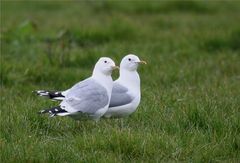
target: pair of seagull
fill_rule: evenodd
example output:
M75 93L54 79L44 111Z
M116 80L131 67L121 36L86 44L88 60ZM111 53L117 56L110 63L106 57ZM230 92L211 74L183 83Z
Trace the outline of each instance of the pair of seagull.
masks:
M120 74L119 78L113 82L111 75L113 70L119 67L115 65L114 61L107 57L101 57L95 65L92 76L84 80L79 82L69 89L65 91L53 91L39 90L35 91L37 95L46 97L53 100L62 101L58 106L47 109L40 111L40 113L49 113L51 117L56 116L69 116L75 119L79 120L87 117L88 118L98 121L102 116L108 117L124 117L129 115L134 112L137 108L140 102L141 95L140 88L140 78L137 69L139 64L146 64L146 62L140 60L136 55L130 54L123 58L120 64Z

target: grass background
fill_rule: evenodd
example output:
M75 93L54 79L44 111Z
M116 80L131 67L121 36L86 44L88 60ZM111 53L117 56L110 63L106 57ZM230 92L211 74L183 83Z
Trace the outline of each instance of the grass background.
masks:
M211 2L203 1L123 1L69 1L41 2L5 1L1 0L1 74L0 141L0 162L79 162L83 161L96 162L122 162L145 161L154 162L158 161L167 162L177 161L196 162L240 162L240 156L240 64L240 1L232 1ZM32 95L31 91L37 89L65 90L75 83L89 76L95 63L100 56L107 56L113 58L118 64L123 56L129 53L137 54L142 59L148 61L148 65L139 67L141 79L142 101L137 111L129 117L121 120L117 119L104 119L96 124L91 121L82 122L78 123L69 118L51 118L35 114L41 109L57 104ZM117 77L118 73L114 72L113 77Z

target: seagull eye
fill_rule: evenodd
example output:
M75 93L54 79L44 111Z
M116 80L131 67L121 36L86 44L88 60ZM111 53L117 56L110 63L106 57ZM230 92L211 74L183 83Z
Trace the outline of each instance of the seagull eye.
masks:
M107 63L106 59L104 62L105 63Z
M131 61L131 58L128 58L129 61Z

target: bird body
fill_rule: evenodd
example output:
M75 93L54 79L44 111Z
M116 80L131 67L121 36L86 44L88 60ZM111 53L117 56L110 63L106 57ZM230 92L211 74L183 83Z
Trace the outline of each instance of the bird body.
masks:
M53 97L55 98L61 98L62 101L59 106L54 107L49 109L44 109L39 113L48 113L52 116L69 116L75 119L80 119L87 116L88 117L95 120L99 120L100 117L104 115L107 110L109 106L112 89L113 85L113 81L111 76L112 70L116 68L115 64L110 58L102 57L96 64L91 77L88 78L76 84L71 88L65 91L61 92L50 92L55 95L59 95L61 97ZM48 91L48 93L41 91L36 91L39 95L51 97Z
M136 71L130 72L121 72L126 70L120 70L120 76L113 84L113 88L109 108L105 115L105 117L124 117L129 115L135 111L140 102L141 97L140 88L140 79L138 74Z
M106 117L124 117L128 116L134 112L135 112L140 102L141 98L140 83L140 79L139 75L137 71L138 65L140 63L147 63L144 61L140 61L140 59L135 55L130 54L130 55L125 56L122 60L120 66L120 74L119 78L115 81L114 80L111 98L109 106L109 108L105 114L103 115Z

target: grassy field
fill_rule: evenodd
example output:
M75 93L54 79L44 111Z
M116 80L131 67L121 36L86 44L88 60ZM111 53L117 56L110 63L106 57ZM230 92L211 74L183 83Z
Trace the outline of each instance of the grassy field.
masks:
M1 0L1 85L0 130L0 162L124 162L170 162L174 161L195 162L240 162L240 2L236 1L209 2L205 1L191 1L135 2L92 1L48 2L11 2ZM103 119L97 124L91 121L77 122L69 118L41 116L36 113L40 110L57 104L35 96L30 91L37 89L63 90L91 75L92 68L99 57L106 56L113 58L118 64L123 56L129 53L137 54L141 59L148 61L148 65L139 67L141 79L142 100L137 111L129 117L124 119ZM115 72L113 76L115 80L119 74Z

